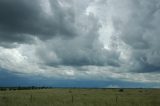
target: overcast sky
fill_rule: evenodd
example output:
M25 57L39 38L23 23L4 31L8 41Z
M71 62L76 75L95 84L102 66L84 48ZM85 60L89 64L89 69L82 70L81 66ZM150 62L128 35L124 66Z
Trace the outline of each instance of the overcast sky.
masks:
M72 87L76 86L77 87L160 87L160 0L0 0L0 86L38 85Z

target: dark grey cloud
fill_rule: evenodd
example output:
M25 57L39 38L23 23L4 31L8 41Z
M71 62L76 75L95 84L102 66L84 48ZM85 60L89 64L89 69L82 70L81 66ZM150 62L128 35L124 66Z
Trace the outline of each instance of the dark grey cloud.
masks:
M0 3L0 40L4 42L19 42L17 43L27 42L29 38L31 41L32 37L30 36L34 36L44 40L47 39L51 38L54 36L60 35L66 37L64 36L68 37L66 38L76 36L75 32L74 23L74 11L72 10L63 10L62 8L57 1L58 0L51 1L51 7L52 11L51 11L53 15L50 15L50 16L45 13L43 8L42 8L40 0L29 1L27 0L11 0L13 1L7 0L1 0Z

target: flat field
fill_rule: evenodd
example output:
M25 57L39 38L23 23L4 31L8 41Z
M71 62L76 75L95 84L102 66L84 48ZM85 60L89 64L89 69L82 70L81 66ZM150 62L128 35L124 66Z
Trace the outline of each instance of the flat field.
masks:
M0 106L160 106L160 89L61 89L55 88L56 89L51 89L31 90L23 90L5 91L0 91Z

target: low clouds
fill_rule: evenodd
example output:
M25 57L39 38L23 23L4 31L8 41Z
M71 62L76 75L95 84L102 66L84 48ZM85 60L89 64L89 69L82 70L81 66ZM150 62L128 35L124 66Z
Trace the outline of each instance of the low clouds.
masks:
M160 18L159 20L160 12L160 2L157 0L148 1L144 0L139 1L137 0L120 0L122 1L114 0L73 0L68 1L60 0L36 0L32 1L24 0L15 0L11 1L7 0L1 0L0 4L0 68L2 68L14 72L26 74L41 75L58 78L60 77L73 79L82 78L94 79L98 75L98 79L108 80L109 79L116 79L130 81L153 82L157 82L156 78L159 78L160 66L160 48L159 44L160 36L159 26ZM132 77L133 74L139 77Z

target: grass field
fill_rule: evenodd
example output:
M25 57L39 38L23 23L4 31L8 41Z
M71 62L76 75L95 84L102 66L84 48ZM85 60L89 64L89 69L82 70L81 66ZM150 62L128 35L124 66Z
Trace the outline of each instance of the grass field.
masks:
M160 89L125 89L121 90L117 89L60 89L56 88L58 89L52 89L32 90L25 90L5 91L0 91L0 106L160 106Z

